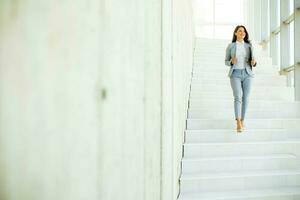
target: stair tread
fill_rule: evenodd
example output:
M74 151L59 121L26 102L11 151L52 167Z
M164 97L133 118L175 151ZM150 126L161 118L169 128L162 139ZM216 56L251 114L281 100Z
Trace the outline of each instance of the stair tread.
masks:
M221 192L211 192L191 193L181 193L179 199L180 200L199 200L201 197L201 200L220 200L246 198L264 197L273 196L294 195L300 195L300 187L275 187L277 188L259 189L236 190Z
M186 146L190 146L205 145L225 145L242 144L272 144L289 143L300 143L300 138L289 138L286 140L281 140L275 141L277 140L267 141L240 141L218 142L214 142L192 143L185 143L182 145Z
M265 170L247 170L227 171L210 172L200 173L196 173L182 174L180 180L196 180L201 179L230 178L246 177L263 176L285 175L300 175L300 169L280 169L272 170L269 169Z
M220 132L223 133L222 131L227 132L232 132L232 129L202 129L200 130L185 130L186 133L195 133L199 134L204 133L216 133ZM260 128L256 129L250 129L249 131L255 132L266 131L270 132L271 131L285 131L288 129L279 128L269 129L265 129Z
M182 161L185 162L200 161L217 160L228 160L245 159L258 159L275 158L298 158L293 154L269 154L269 155L251 156L217 156L213 156L206 158L183 158Z
M300 118L295 118L296 117L292 118L271 118L257 119L258 118L252 119L247 119L247 121L254 120L260 121L263 120L272 120L276 121L283 120L300 120ZM232 121L232 119L221 118L219 119L204 119L198 118L195 118L191 119L186 119L189 120L196 120L207 121L211 120L214 121L219 120Z

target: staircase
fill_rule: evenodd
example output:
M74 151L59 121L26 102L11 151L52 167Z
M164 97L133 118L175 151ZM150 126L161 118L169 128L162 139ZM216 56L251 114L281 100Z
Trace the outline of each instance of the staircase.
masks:
M184 153L182 161L182 173L180 179L180 191L179 200L300 200L300 103L294 101L294 88L286 86L286 78L278 74L277 66L272 65L271 59L255 44L256 57L258 64L254 70L255 74L245 121L246 130L238 134L235 130L235 126L232 90L230 86L230 80L227 76L229 67L224 64L225 50L230 41L198 38L196 42L196 47L194 57L194 65L187 121L187 129L185 134Z

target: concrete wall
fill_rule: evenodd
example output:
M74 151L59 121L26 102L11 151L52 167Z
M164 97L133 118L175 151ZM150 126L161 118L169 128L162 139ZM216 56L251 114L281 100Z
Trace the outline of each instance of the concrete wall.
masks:
M163 146L162 159L162 171L163 177L162 186L163 194L162 199L176 199L177 193L178 195L179 184L178 180L181 172L182 144L184 140L184 131L186 127L186 122L188 102L190 89L191 76L193 61L194 39L194 23L191 2L178 0L166 0L163 4L163 50L162 81L163 125L162 142Z
M100 200L138 200L175 199L178 192L178 179L180 172L180 162L192 65L193 39L192 13L189 1L170 0L166 1L152 0L143 1L133 0L122 2L115 0L51 0L46 1L30 0L0 0L0 163L0 200L7 200Z

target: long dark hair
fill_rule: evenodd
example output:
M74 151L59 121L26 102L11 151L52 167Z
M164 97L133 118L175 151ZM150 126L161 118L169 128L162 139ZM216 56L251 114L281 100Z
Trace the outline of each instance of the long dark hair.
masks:
M251 41L249 39L249 35L246 28L245 28L246 27L242 25L238 25L238 27L237 25L233 33L233 35L232 42L236 42L237 38L235 34L238 30L238 29L242 27L243 28L244 28L246 34L244 40L244 42L251 44Z

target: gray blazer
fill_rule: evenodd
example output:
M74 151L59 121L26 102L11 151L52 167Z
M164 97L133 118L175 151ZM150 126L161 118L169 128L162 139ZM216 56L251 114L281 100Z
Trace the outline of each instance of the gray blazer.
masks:
M244 42L244 46L246 51L246 70L250 76L254 76L254 75L251 64L251 60L254 59L255 59L253 48L251 44ZM228 45L226 49L225 61L225 65L230 66L230 69L228 75L230 77L233 71L233 65L230 61L230 60L232 57L236 57L236 43L234 42ZM257 64L253 65L256 66L256 65Z

